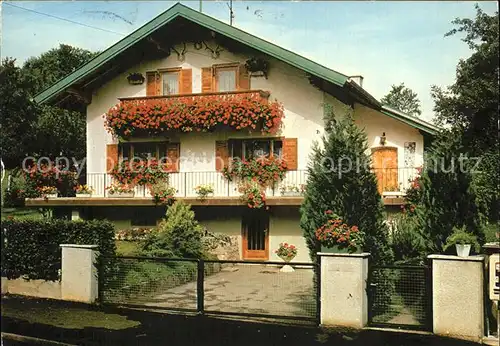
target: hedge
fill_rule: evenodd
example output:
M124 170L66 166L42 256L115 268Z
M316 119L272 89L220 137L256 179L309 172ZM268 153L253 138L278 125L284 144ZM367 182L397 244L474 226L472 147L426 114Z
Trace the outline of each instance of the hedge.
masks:
M11 279L22 277L29 279L39 279L55 281L59 279L59 271L61 267L61 253L60 244L98 245L99 254L96 265L104 265L115 253L116 247L114 239L114 228L112 223L100 220L86 221L74 221L50 219L48 220L2 220L2 251L1 272L2 276Z

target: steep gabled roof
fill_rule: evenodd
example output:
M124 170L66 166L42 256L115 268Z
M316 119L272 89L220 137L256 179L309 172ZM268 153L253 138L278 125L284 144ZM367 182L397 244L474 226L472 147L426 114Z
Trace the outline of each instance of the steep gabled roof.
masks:
M266 54L304 71L314 76L343 89L350 95L387 115L428 133L435 135L436 131L430 124L417 120L402 113L382 106L379 101L345 75L317 63L311 60L264 40L183 5L178 3L173 6L150 21L110 47L76 70L35 96L34 101L38 103L49 102L76 84L80 83L93 76L105 71L108 65L121 54L177 18L182 17L190 21Z
M412 116L404 113L391 107L386 105L382 105L380 112L390 117L403 122L413 127L432 135L436 135L439 130L440 129L436 126L417 117Z
M180 16L200 25L223 35L229 38L233 39L311 74L341 87L348 81L348 76L327 68L308 59L257 37L183 5L178 3L173 6L158 16L110 47L75 71L60 80L36 96L34 100L38 103L46 102L73 84L78 82L90 73L94 72L121 53L140 41L153 33L158 29Z

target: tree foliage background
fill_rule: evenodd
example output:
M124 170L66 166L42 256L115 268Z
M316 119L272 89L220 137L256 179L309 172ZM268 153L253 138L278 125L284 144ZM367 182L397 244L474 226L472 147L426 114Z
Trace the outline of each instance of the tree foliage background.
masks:
M473 183L478 192L478 203L486 205L488 218L492 221L498 221L500 193L499 189L500 175L499 116L499 20L498 11L489 16L476 5L476 15L474 19L466 18L462 19L458 18L452 22L456 27L444 36L450 36L464 34L462 41L468 45L472 52L470 57L459 61L456 70L456 78L454 83L444 90L436 86L432 86L432 93L435 103L435 122L439 125L447 127L457 135L461 142L462 153L470 157L475 157L481 160L473 175Z
M421 106L420 101L417 94L412 90L404 85L404 83L397 85L392 85L390 90L388 94L384 96L381 100L382 103L401 111L409 115L416 116L421 115Z
M52 49L36 57L31 57L21 66L16 66L14 59L8 57L3 60L0 67L0 89L1 135L2 139L1 156L6 168L18 168L26 155L55 157L61 155L81 159L85 157L86 137L86 129L83 105L74 99L68 110L46 105L42 106L34 103L32 99L37 94L45 89L58 80L64 77L98 54L82 49L63 44L56 48Z

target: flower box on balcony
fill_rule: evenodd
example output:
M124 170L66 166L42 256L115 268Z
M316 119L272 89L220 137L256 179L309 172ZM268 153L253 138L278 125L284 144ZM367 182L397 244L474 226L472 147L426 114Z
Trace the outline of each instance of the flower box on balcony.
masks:
M398 197L403 196L403 192L401 191L384 191L383 194L384 197Z
M194 132L210 132L226 128L234 130L246 130L251 132L276 133L280 128L284 114L283 106L280 102L267 100L270 94L259 90L247 91L223 92L183 95L170 95L158 97L126 98L119 99L121 102L109 110L105 115L105 126L110 133L119 137L136 136L148 136L161 135L169 131Z
M108 196L110 197L117 198L132 198L136 195L135 194L134 192L110 192L112 191L108 192Z
M303 195L301 192L291 191L285 191L287 192L282 192L282 196L287 197L299 197Z
M58 194L56 193L52 193L54 194L47 194L43 195L43 197L48 199L57 198L58 196Z
M76 193L76 198L89 198L93 195L90 193Z

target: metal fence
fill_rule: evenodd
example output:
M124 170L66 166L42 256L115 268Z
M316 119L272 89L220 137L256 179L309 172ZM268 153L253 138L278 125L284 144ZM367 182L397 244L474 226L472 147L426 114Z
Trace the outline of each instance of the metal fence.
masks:
M263 262L181 259L150 258L142 257L115 257L110 260L111 264L100 270L100 299L102 303L122 306L161 310L190 311L200 314L228 315L265 318L274 318L317 323L319 316L319 297L317 287L314 283L315 263L293 263L294 272L284 272L280 270L283 266L284 262Z
M369 283L369 321L372 326L385 326L412 329L432 330L432 289L431 284L432 280L430 267L424 266L375 266L370 268Z

